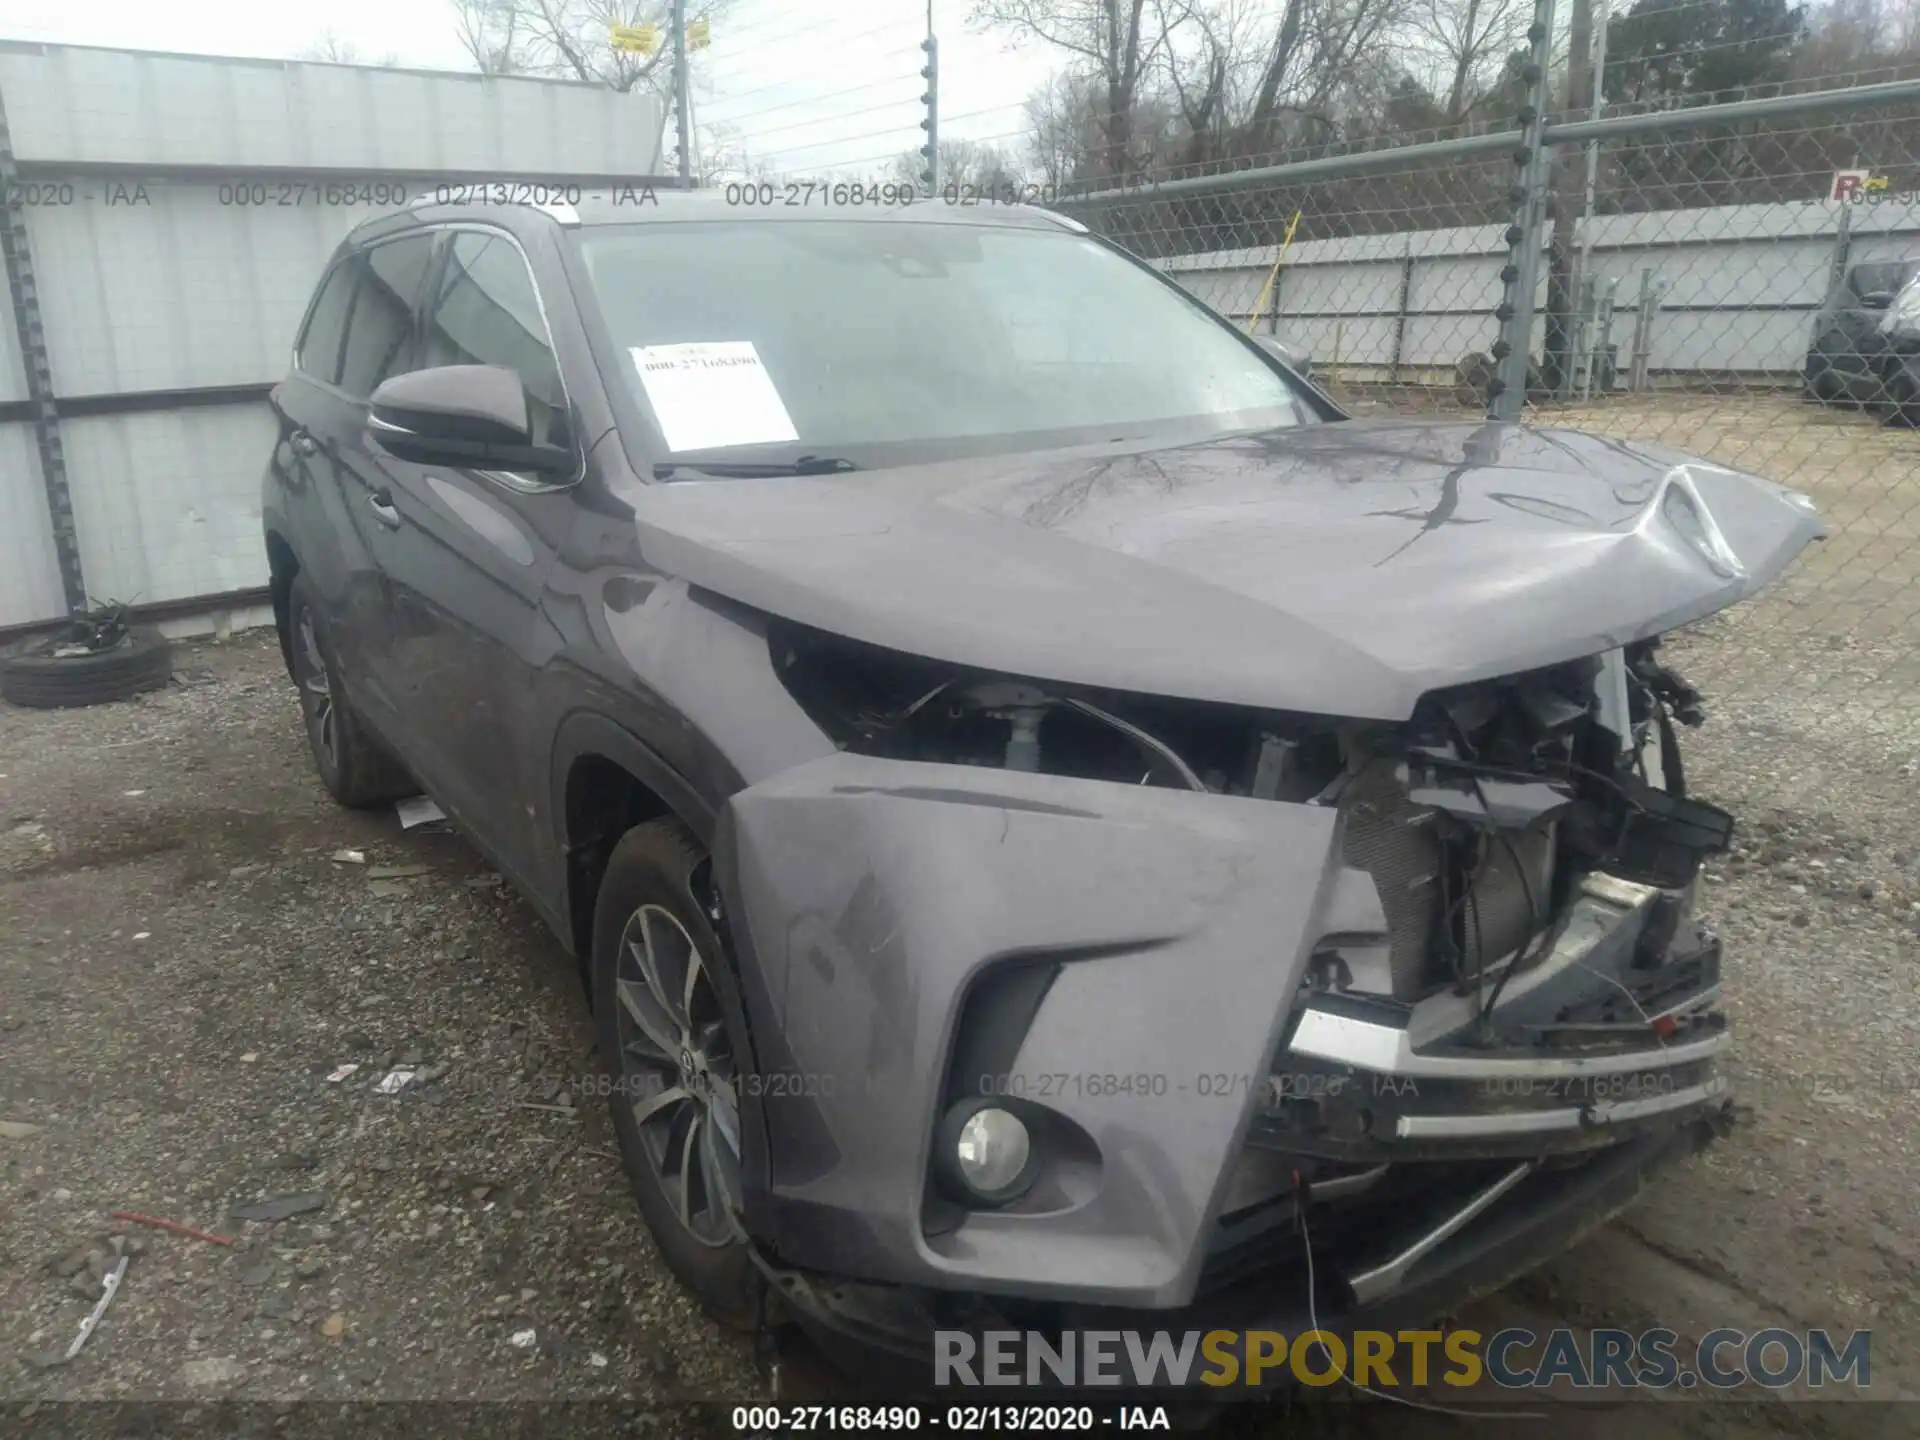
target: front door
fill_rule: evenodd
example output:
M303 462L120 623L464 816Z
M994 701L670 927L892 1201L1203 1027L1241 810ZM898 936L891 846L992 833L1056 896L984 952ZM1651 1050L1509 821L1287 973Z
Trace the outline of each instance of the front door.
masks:
M545 578L574 515L571 489L527 476L402 462L385 459L398 528L389 575L395 612L394 645L404 702L429 738L421 778L500 863L529 883L536 879L549 758L538 745L531 718L534 688L559 639L540 607ZM420 367L484 364L512 368L522 379L536 442L571 445L569 406L529 265L515 241L502 231L470 227L447 232L422 316Z

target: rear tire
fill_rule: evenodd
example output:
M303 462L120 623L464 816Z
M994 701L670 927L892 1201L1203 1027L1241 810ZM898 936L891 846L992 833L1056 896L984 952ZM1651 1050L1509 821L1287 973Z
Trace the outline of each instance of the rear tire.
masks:
M377 741L353 708L347 696L334 649L303 577L296 576L290 591L288 613L291 666L299 694L304 728L321 782L336 801L349 808L369 810L419 792L419 788L398 760Z
M740 1097L754 1073L731 966L694 884L707 857L682 825L667 818L628 831L612 851L597 895L593 930L592 992L600 1057L614 1081L609 1107L623 1163L642 1216L669 1267L713 1319L732 1329L753 1330L762 1318L762 1285L741 1220Z

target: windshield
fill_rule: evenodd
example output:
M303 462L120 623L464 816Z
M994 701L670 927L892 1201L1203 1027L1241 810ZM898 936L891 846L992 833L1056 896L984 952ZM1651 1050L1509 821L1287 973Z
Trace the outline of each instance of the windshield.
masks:
M584 231L579 241L588 275L632 392L675 461L845 460L861 466L1109 439L1195 435L1307 423L1318 414L1293 385L1207 311L1104 246L1072 232L906 221L649 224Z

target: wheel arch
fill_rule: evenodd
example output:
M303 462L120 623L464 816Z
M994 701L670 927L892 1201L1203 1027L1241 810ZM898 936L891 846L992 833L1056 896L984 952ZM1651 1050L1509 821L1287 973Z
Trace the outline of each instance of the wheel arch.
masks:
M684 823L703 849L711 850L719 815L701 792L640 738L616 722L594 712L575 712L564 720L556 735L551 774L552 812L564 865L566 936L585 983L590 975L594 910L609 855L621 836L635 826L671 816Z
M300 569L298 558L288 541L277 531L268 529L264 538L269 566L270 600L284 665L290 679L294 677L292 654L290 603L291 589Z

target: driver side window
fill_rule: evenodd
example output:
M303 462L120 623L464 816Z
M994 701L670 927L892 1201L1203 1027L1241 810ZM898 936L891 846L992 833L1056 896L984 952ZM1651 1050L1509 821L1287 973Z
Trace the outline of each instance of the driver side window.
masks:
M534 281L518 248L503 235L473 231L455 231L426 315L423 366L496 365L518 372L526 393L534 442L569 446L566 399L552 342L541 314Z

